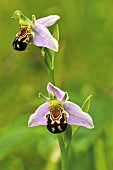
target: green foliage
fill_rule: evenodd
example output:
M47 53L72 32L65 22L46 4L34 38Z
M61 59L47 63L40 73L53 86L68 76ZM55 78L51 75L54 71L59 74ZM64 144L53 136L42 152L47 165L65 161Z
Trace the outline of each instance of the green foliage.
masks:
M72 129L71 125L68 125L67 129L66 130L63 134L63 139L65 143L65 146L69 146L67 145L69 144L72 137Z
M85 101L82 106L82 110L87 113L88 113L90 105L90 99L92 96L91 94Z
M84 99L91 94L93 95L89 112L89 114L93 117L95 128L91 130L81 127L78 132L74 137L70 145L69 165L70 169L85 170L99 170L103 169L112 170L113 166L113 137L112 133L113 125L113 78L112 74L113 66L113 17L112 13L113 9L112 1L102 0L104 1L95 1L85 0L77 1L73 0L61 1L29 1L15 1L13 0L5 2L1 0L1 13L0 17L1 21L1 37L0 70L0 170L36 170L37 168L41 170L60 170L58 146L57 141L57 137L48 132L46 128L42 126L31 129L27 127L27 122L29 117L43 101L38 96L39 92L46 94L46 85L49 80L41 53L39 48L30 44L27 51L22 53L16 52L12 49L12 43L19 28L18 21L10 19L16 9L20 10L31 19L32 13L38 18L52 14L59 14L62 19L58 21L60 33L60 49L55 58L55 66L56 84L69 93L70 100L82 106ZM55 29L53 25L51 32Z

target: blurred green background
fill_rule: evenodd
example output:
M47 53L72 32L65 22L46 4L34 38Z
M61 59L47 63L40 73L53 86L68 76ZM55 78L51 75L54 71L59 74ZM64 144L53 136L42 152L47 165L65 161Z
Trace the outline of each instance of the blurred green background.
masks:
M16 9L20 9L27 17L31 18L31 14L35 14L37 18L43 17L52 14L57 14L62 18L57 22L59 23L60 37L60 48L55 58L55 74L56 84L65 91L68 91L71 101L75 102L81 106L86 98L91 94L92 94L90 111L89 112L93 118L95 127L92 131L81 127L77 134L71 143L69 155L69 164L70 170L113 170L113 0L66 0L57 1L53 0L36 1L30 0L25 1L21 0L13 0L7 1L1 0L0 3L0 170L60 170L60 157L59 148L57 140L57 136L52 134L43 126L28 128L27 123L30 115L35 111L38 106L44 102L42 99L38 98L38 93L41 92L47 96L46 86L49 80L44 61L39 48L31 44L25 52L17 52L12 49L12 42L14 39L16 34L19 30L18 20L10 19ZM52 32L55 26L50 27Z

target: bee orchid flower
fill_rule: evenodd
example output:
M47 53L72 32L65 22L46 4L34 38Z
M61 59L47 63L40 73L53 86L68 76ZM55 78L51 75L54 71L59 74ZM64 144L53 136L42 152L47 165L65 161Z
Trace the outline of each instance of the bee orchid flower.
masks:
M48 98L41 94L38 95L46 100L46 102L45 103L38 107L34 114L31 115L28 122L28 126L30 127L42 125L46 125L48 130L52 133L57 134L55 133L60 133L66 130L66 129L69 123L69 125L74 125L83 126L90 129L93 128L94 128L93 121L91 117L88 113L83 112L81 108L76 104L70 101L68 101L69 97L67 93L61 90L57 87L50 83L49 82L47 86L47 90L48 92L50 97Z
M14 49L20 51L24 51L29 43L32 43L36 45L36 46L45 47L57 52L59 47L58 42L51 34L47 27L52 26L56 21L60 19L61 18L57 15L52 15L42 18L36 20L35 16L33 14L32 17L32 21L28 18L22 14L22 12L17 10L16 12L15 10L13 17L11 18L18 18L19 20L20 28L20 32L16 34L16 38L14 39L13 44L12 43Z

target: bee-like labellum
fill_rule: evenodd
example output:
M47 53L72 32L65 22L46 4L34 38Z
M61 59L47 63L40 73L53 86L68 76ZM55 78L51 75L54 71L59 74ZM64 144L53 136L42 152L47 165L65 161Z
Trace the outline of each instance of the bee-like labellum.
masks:
M25 29L21 29L20 33L18 33L12 44L14 50L20 51L24 51L27 47L27 46L29 43L29 37L27 33L27 30Z
M51 112L46 116L47 120L47 128L50 132L55 134L64 132L66 130L67 126L67 117L66 113L61 110L58 110L56 109Z

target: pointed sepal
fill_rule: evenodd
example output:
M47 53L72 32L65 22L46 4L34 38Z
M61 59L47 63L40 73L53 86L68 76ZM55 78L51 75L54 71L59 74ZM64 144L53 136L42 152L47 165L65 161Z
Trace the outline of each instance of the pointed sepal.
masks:
M85 101L82 106L81 109L82 107L82 111L88 113L90 105L90 100L92 96L91 94Z

